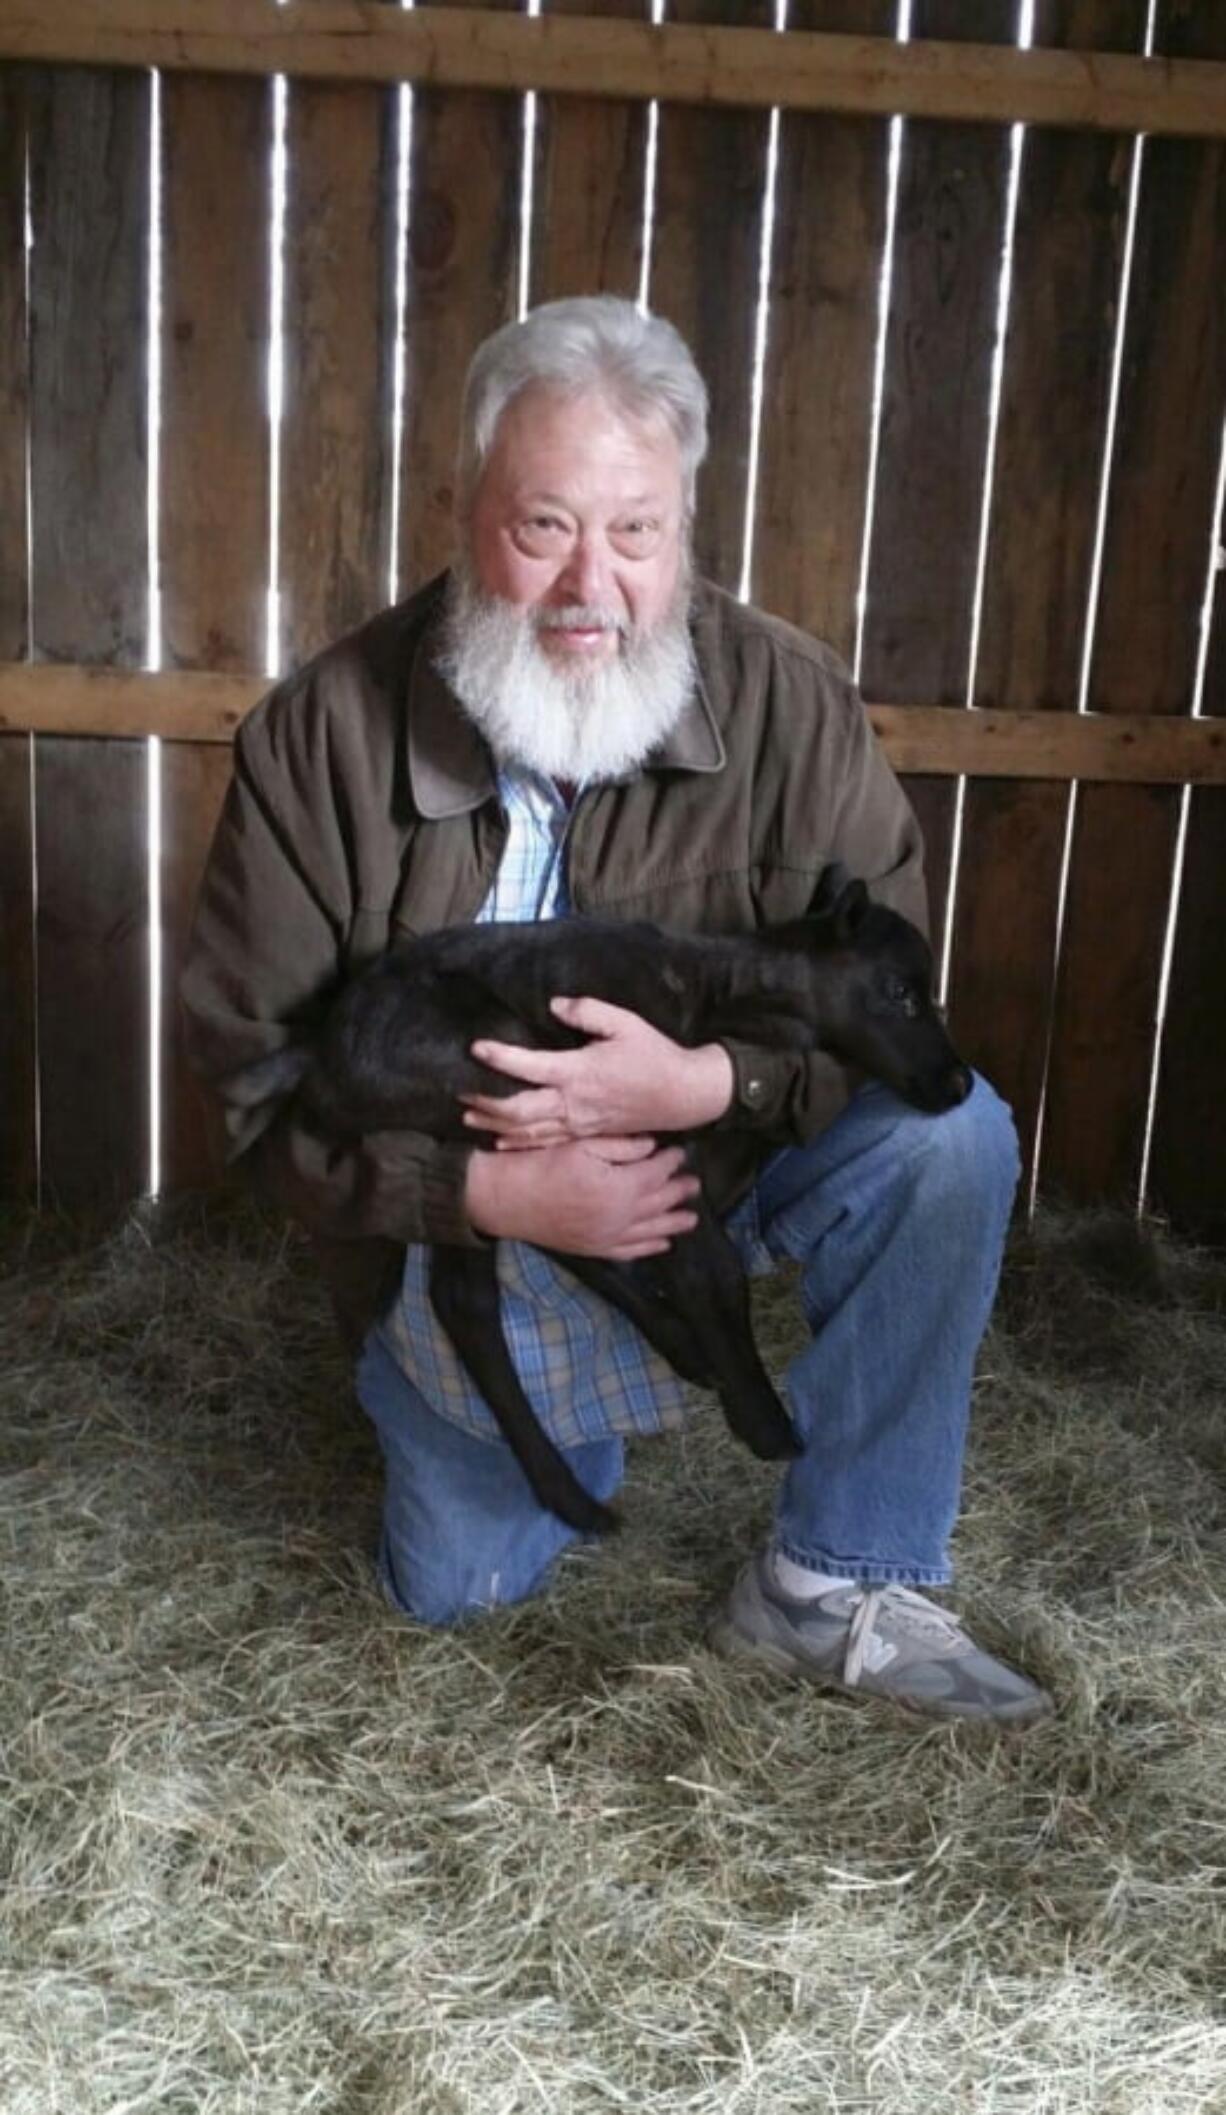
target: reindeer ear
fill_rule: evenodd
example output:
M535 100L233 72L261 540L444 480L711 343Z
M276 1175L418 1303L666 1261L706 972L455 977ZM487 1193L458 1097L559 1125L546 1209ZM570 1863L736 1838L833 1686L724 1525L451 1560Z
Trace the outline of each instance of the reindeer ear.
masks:
M848 941L854 939L870 909L870 900L866 884L861 879L851 878L845 884L833 908L837 931L841 940Z
M838 900L850 879L849 871L842 862L831 862L825 866L820 876L810 907L810 915L829 916L834 913Z
M817 915L830 919L834 926L836 941L846 944L853 938L869 908L870 900L864 881L852 877L841 862L830 863L823 871L813 901L813 912Z

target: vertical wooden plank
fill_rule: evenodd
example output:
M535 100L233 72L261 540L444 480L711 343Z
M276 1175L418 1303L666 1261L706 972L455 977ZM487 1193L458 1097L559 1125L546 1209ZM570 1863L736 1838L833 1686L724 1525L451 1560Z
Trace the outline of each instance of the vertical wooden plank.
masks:
M903 127L880 437L861 674L865 696L883 703L965 704L989 416L991 374L1010 140L1007 127L910 120ZM925 831L934 942L943 943L956 782L918 777L907 782ZM990 23L975 0L917 0L912 19L913 38L1009 42L1015 25L1013 10L993 9Z
M163 294L160 540L164 666L238 672L265 666L268 460L266 395L269 324L268 220L271 135L271 83L167 73L161 83L163 150Z
M25 235L26 76L20 67L0 67L0 659L22 659L28 651L28 581L26 498L26 457L28 434L28 391Z
M480 340L515 315L523 101L518 95L427 88L414 91L406 286L405 402L399 575L402 593L419 585L453 556L454 467L462 390L468 363ZM477 4L477 0L448 0L451 6ZM494 0L513 12L516 0Z
M150 83L141 75L70 69L31 80L32 255L31 260L32 573L33 642L40 658L139 666L144 654L147 608L146 455L146 295ZM36 752L38 1021L43 1192L51 1201L119 1203L142 1191L148 1167L146 754L143 743L42 740Z
M545 96L538 101L539 171L531 260L530 297L532 304L572 295L605 292L637 299L642 259L643 195L648 123L648 104L608 98ZM640 21L651 14L646 0L546 0L550 15L588 15Z
M395 326L395 92L368 85L290 82L287 100L288 191L285 230L284 406L282 422L279 537L282 665L296 666L386 602Z
M1226 788L1192 788L1155 1110L1148 1201L1181 1231L1199 1239L1226 1245L1226 1097L1223 1093L1222 1056L1226 1041ZM1216 717L1226 716L1226 573L1219 565L1214 584L1202 710Z
M37 1191L33 841L30 740L24 736L0 737L0 1199L28 1201ZM24 237L26 133L25 76L15 67L0 69L0 659L24 660L29 648L26 462L28 431L28 383Z
M1090 693L1090 706L1101 711L1187 712L1191 702L1226 384L1226 274L1222 268L1221 232L1226 223L1226 146L1198 141L1153 138L1146 142ZM1078 796L1041 1158L1042 1180L1075 1200L1136 1200L1149 1096L1157 1005L1180 796L1175 788L1084 786ZM1226 54L1226 18L1220 10L1180 9L1159 16L1159 50L1197 58Z
M237 672L259 670L265 663L268 509L267 357L269 318L268 230L272 92L267 82L167 75L162 80L163 180L163 303L160 551L165 665ZM200 874L229 773L228 750L167 743L161 750L162 856L159 880L162 922L161 1183L166 1192L214 1182L221 1168L206 1107L183 1057L177 991Z
M786 113L781 118L769 304L751 590L753 599L824 639L850 663L855 648L856 608L871 446L873 379L886 208L889 127L887 120ZM800 0L789 12L789 30L892 35L896 16L895 0Z
M735 592L740 582L751 428L752 375L769 118L767 112L720 111L665 105L660 109L655 226L649 297L651 308L667 316L686 338L709 388L711 404L711 450L699 482L694 553L699 570ZM770 27L774 14L768 0L678 0L669 9L670 22Z
M1107 417L1132 139L1030 128L1023 145L975 698L982 707L1073 710L1077 703ZM966 787L949 1005L955 1039L1012 1104L1028 1177L1032 1167L1051 1016L1060 887L1070 795L1065 784L974 781ZM1035 42L1075 49L1142 50L1145 0L1046 0L1035 20Z
M13 1203L34 1201L38 1188L35 1018L36 978L34 934L31 742L27 737L8 736L0 740L0 961L4 965L0 974L0 1200Z

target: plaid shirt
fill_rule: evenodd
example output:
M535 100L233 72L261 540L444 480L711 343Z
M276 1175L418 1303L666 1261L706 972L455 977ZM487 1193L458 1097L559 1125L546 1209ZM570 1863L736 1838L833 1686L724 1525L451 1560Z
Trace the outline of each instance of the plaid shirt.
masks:
M685 1415L686 1389L625 1316L582 1286L541 1251L516 1241L498 1242L498 1268L503 1326L512 1362L543 1427L560 1447L567 1448L615 1434L654 1432L679 1424ZM509 823L507 842L493 886L478 915L478 923L500 919L541 920L569 913L564 861L568 813L566 802L550 782L533 774L501 772L498 785ZM397 1363L435 1411L476 1436L500 1441L500 1429L435 1317L428 1296L429 1248L416 1243L407 1248L401 1295L379 1331Z

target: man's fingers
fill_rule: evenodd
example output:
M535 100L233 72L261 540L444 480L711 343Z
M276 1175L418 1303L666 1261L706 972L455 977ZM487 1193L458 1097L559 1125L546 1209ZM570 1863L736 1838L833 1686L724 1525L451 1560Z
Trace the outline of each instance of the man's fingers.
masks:
M696 1214L681 1212L637 1226L630 1237L609 1251L612 1260L626 1261L667 1253L675 1239L693 1230L697 1223Z
M634 1227L632 1237L635 1241L668 1242L681 1235L693 1231L698 1222L696 1213L685 1210L674 1210L644 1221Z
M554 1087L528 1088L521 1093L506 1097L472 1094L459 1097L467 1113L464 1122L494 1131L519 1131L529 1124L551 1123L555 1129L561 1129L562 1099Z
M480 1040L470 1045L470 1055L476 1060L503 1074L539 1085L551 1085L558 1076L558 1066L574 1053L544 1051L493 1041Z
M540 1149L546 1147L561 1145L571 1142L571 1136L562 1125L536 1125L495 1135L495 1152L509 1152Z
M640 1016L626 1009L590 996L556 997L550 1002L552 1012L568 1026L588 1035L607 1038L633 1027L642 1025Z
M649 1159L656 1152L656 1139L650 1135L628 1136L603 1136L583 1139L583 1150L592 1156L613 1165L620 1165Z

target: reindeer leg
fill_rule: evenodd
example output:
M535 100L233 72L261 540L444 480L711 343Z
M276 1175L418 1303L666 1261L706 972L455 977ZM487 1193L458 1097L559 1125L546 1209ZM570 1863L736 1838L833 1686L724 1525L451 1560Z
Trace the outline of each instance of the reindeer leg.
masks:
M731 1431L760 1459L792 1459L802 1451L796 1432L761 1360L753 1334L748 1283L738 1254L704 1196L695 1200L700 1222L690 1234L679 1237L659 1261L661 1276L674 1305L708 1346L717 1392Z
M747 1281L735 1248L703 1196L695 1201L700 1223L691 1233L677 1237L665 1255L650 1260L650 1293L644 1292L642 1266L618 1264L584 1257L559 1256L564 1266L626 1314L683 1377L715 1388L732 1432L760 1459L793 1459L801 1450L794 1428L760 1359L753 1334Z
M485 1398L540 1504L579 1532L609 1531L618 1525L617 1516L583 1489L558 1449L544 1431L520 1383L503 1334L494 1246L473 1249L440 1245L432 1251L429 1286L431 1302L460 1359Z
M565 1270L626 1315L682 1378L698 1386L714 1387L715 1377L708 1348L673 1302L670 1289L656 1268L657 1258L624 1264L585 1255L548 1251Z

